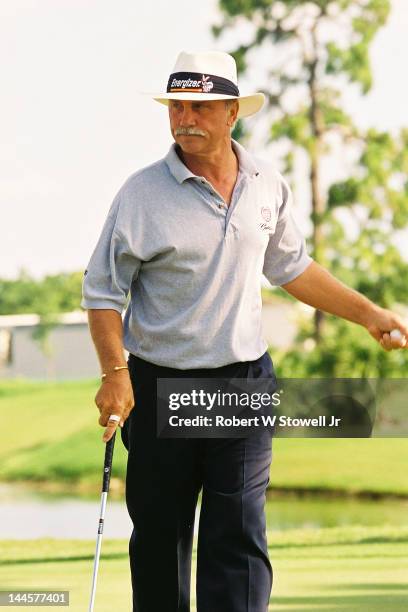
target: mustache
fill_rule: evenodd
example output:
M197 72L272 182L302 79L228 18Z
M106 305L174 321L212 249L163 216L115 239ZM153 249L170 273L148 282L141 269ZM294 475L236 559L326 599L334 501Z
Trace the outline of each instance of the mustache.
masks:
M200 136L204 136L207 134L201 130L197 128L190 128L180 127L175 129L175 135Z

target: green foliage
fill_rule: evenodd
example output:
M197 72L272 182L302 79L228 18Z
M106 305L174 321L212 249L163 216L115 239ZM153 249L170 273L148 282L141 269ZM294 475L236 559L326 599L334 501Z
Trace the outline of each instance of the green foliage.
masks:
M241 142L244 140L246 133L245 127L243 121L240 119L238 119L232 131L231 136L235 141Z
M341 319L329 317L326 322L324 335L317 350L311 339L313 331L311 324L304 325L295 345L291 350L284 352L273 351L273 357L278 376L291 378L295 377L304 378L319 377L336 378L391 378L406 377L408 373L408 351L395 351L387 352L370 336L366 330Z
M356 169L356 176L332 185L329 190L328 203L329 213L341 211L348 214L341 220L333 214L329 216L326 224L328 244L332 245L332 251L329 257L332 271L344 281L383 307L392 308L395 303L408 303L408 287L404 281L407 265L393 242L395 230L408 227L408 205L407 188L408 182L406 156L406 136L404 131L397 137L392 138L389 134L370 129L366 134L365 145Z
M322 128L328 131L341 129L344 134L348 134L350 136L357 136L357 131L353 124L351 117L340 106L341 103L339 91L329 87L326 87L319 92L318 100L319 110L321 114Z
M277 140L281 138L287 138L288 140L296 142L305 149L309 149L312 143L311 136L310 122L308 116L308 110L304 108L295 114L286 114L282 116L279 122L274 123L271 127L271 140Z
M342 206L352 204L358 200L359 186L358 181L352 177L347 180L333 184L330 186L328 194L328 209L338 206Z
M33 313L45 316L61 312L69 312L79 309L81 297L82 277L82 272L63 273L55 275L48 275L37 281L24 271L21 271L19 277L14 280L0 279L0 315L13 314Z
M344 50L340 48L334 43L328 43L326 48L328 56L326 68L326 73L336 75L346 73L351 82L355 82L361 85L363 93L367 93L371 89L372 83L372 78L369 63L368 44L368 38Z
M83 276L81 272L62 273L55 275L48 275L37 281L22 269L18 278L14 280L0 279L0 315L19 314L38 314L41 322L33 329L32 338L37 341L45 355L50 355L51 349L49 342L49 333L56 325L58 321L58 313L69 312L80 309L82 282Z
M369 46L378 30L386 23L390 10L390 0L370 0L366 2L353 0L219 0L219 5L224 18L222 22L213 27L214 34L219 38L225 29L233 28L243 18L255 25L254 39L250 45L261 45L268 39L274 44L290 41L304 42L305 30L304 24L308 22L306 35L311 33L320 20L335 23L341 13L343 23L348 27L348 32L327 43L314 38L313 59L304 49L303 66L310 73L314 58L318 58L319 66L326 74L347 76L350 82L358 83L365 94L371 87L372 83L369 54ZM241 47L238 56L240 70L245 69L245 48Z
M256 10L260 10L267 9L271 4L270 0L220 0L220 6L225 12L227 14L233 17L236 16L243 15L246 17L250 18Z

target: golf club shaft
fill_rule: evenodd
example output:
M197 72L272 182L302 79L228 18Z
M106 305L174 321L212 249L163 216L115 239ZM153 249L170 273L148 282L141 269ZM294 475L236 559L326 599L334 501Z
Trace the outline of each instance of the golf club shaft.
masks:
M103 476L101 500L101 505L99 522L95 553L93 574L91 594L89 608L89 612L93 612L96 590L97 579L101 546L103 534L104 520L111 473L113 453L116 433L116 431L110 440L106 443Z

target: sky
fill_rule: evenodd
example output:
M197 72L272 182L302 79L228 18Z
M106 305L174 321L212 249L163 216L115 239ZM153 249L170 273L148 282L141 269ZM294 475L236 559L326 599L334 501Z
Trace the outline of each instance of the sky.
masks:
M0 6L0 54L4 61L0 71L2 85L0 127L0 278L15 278L22 268L34 276L85 269L113 198L128 176L138 169L164 156L172 142L166 108L151 99L145 92L163 92L179 50L222 49L212 38L210 26L218 21L217 1L161 0L142 2L134 0L4 0ZM394 130L408 123L408 88L406 84L404 58L408 57L408 1L392 0L393 9L387 26L380 31L372 46L371 55L375 84L370 94L363 99L350 92L344 102L359 125ZM247 78L244 83L246 91L257 86ZM256 154L270 155L259 143Z

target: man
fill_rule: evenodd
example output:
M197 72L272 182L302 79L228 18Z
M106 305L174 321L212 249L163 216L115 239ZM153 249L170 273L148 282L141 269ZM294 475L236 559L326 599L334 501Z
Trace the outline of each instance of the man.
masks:
M361 295L343 285L307 255L304 241L291 217L291 192L285 180L269 163L254 157L230 138L235 119L253 114L262 108L263 94L239 95L235 63L231 56L218 52L180 54L165 92L154 99L168 106L171 132L175 142L165 158L131 175L116 196L84 278L82 306L89 310L89 325L105 378L95 399L100 412L99 424L106 428L103 441L109 440L119 423L122 428L122 439L128 451L126 502L134 527L129 547L133 592L133 610L140 612L189 611L191 549L197 496L202 488L197 565L197 608L199 612L266 612L272 585L272 571L267 552L264 506L271 456L271 438L267 430L243 439L161 439L156 436L156 379L179 377L274 378L272 364L261 336L261 273L273 284L281 286L301 301L366 327L370 334L388 350L405 345L405 340L392 340L389 332L395 328L408 337L408 327L394 313L380 308ZM122 326L122 314L129 291L131 295ZM130 353L126 363L124 346Z

